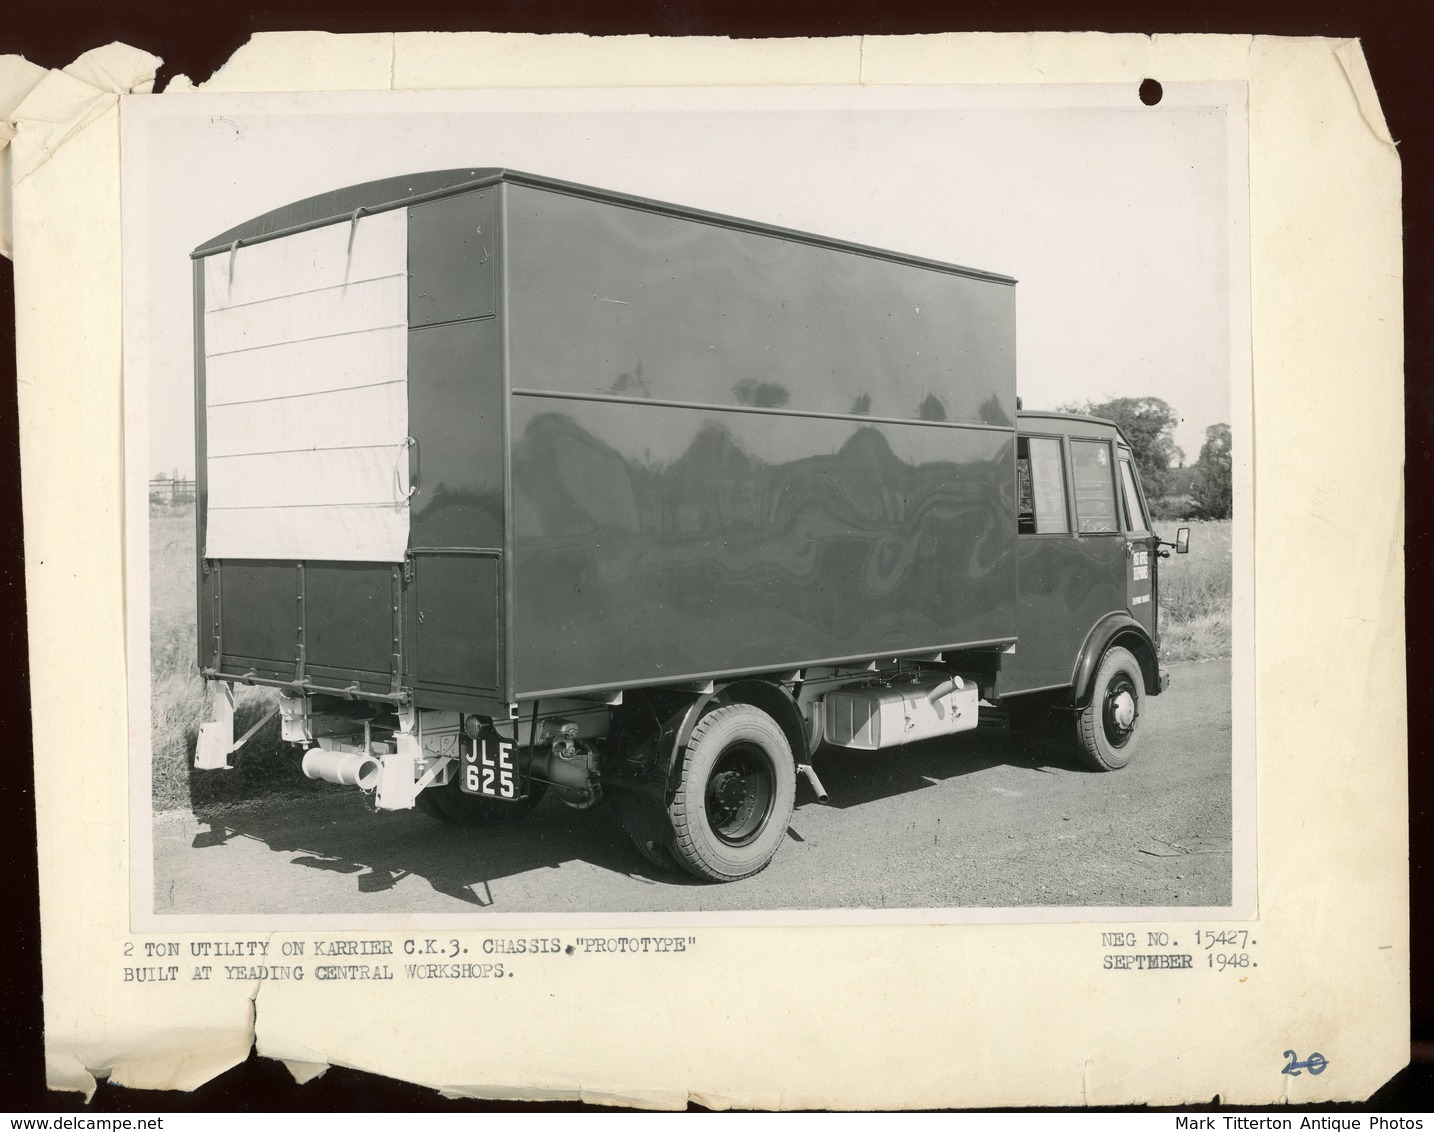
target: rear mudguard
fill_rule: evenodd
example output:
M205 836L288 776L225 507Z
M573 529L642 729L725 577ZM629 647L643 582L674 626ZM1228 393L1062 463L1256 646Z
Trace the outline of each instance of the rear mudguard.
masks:
M768 713L782 728L797 762L806 762L807 740L805 720L797 703L789 691L780 683L747 679L716 687L711 693L693 693L690 701L671 711L658 724L656 712L648 715L648 733L627 757L604 766L603 783L626 831L639 839L671 845L672 834L666 813L675 789L680 759L698 722L712 707L730 703L748 703Z
M651 692L643 691L630 694L624 702L620 726L612 737L616 745L603 763L602 784L626 832L638 841L673 846L673 831L666 812L670 798L669 785L675 755L685 747L711 695L694 694L674 707L670 697L662 695L665 704L654 703ZM619 754L623 731L643 737L624 754Z

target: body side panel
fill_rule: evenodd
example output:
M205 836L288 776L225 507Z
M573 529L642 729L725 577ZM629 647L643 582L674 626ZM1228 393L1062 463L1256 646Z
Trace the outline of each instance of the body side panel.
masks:
M945 426L898 424L517 396L513 406L515 694L799 665L821 659L949 647L1014 637L1015 595L1010 433Z

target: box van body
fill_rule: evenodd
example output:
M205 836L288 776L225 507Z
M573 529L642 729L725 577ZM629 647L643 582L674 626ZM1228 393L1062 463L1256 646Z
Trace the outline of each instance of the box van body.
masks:
M1155 539L1126 441L1108 421L1017 411L1014 280L1004 276L500 169L431 172L351 187L278 209L212 239L195 251L198 665L219 692L195 756L201 768L229 765L234 683L276 686L285 737L304 748L305 773L373 790L378 809L421 808L440 820L480 824L518 817L549 789L579 808L609 799L646 858L717 881L763 868L782 839L800 775L824 798L811 758L823 742L880 751L974 727L982 705L1028 716L1060 711L1092 766L1121 766L1134 748L1143 697L1159 692Z

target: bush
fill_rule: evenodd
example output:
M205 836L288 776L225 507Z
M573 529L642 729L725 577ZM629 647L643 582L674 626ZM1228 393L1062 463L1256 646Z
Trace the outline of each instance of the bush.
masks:
M1194 491L1195 501L1201 517L1212 519L1230 519L1233 508L1232 458L1232 440L1230 427L1225 424L1215 424L1206 429L1207 438L1200 454Z
M1196 518L1198 509L1194 499L1188 495L1173 495L1150 500L1151 517L1156 521L1175 522L1183 522Z

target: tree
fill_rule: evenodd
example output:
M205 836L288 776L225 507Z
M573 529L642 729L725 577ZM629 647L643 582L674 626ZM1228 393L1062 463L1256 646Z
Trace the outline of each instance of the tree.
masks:
M1199 517L1210 519L1227 519L1231 517L1233 503L1232 472L1232 441L1230 425L1221 423L1206 428L1206 440L1202 447L1197 465L1194 497Z
M1089 402L1061 406L1061 410L1104 418L1117 424L1129 443L1147 495L1152 500L1168 494L1170 468L1183 462L1184 453L1173 441L1173 430L1180 419L1168 403L1157 397L1125 397L1099 403Z

